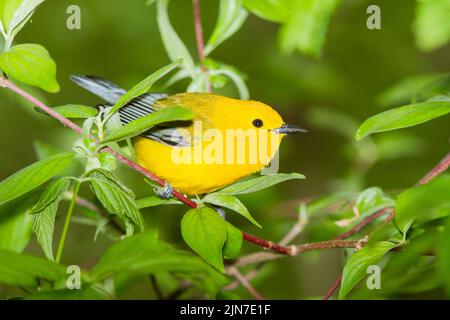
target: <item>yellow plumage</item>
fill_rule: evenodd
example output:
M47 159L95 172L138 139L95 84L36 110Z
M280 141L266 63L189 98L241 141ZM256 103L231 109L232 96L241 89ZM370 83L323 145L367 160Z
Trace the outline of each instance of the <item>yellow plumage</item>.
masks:
M135 154L140 164L169 183L178 190L188 195L199 195L224 187L246 176L259 171L267 165L276 154L284 134L302 132L300 128L284 124L279 114L269 106L257 101L244 101L206 93L183 93L170 96L160 93L149 93L142 95L128 103L119 110L120 120L125 124L164 108L179 106L190 109L195 115L192 121L169 123L153 128L144 134L134 139ZM126 91L106 80L97 77L76 75L71 77L74 82L104 99L109 105L113 105Z
M136 138L134 146L137 158L141 165L167 181L176 189L188 195L204 194L228 185L243 177L259 171L268 164L276 152L284 134L278 134L275 141L268 140L275 145L274 150L268 150L264 157L257 156L255 161L250 161L252 149L247 146L243 163L237 163L237 142L232 149L236 151L234 161L221 163L207 163L202 158L199 164L193 161L187 163L173 163L174 153L194 154L194 146L183 147L171 146L143 137ZM171 96L166 99L157 102L157 107L182 106L191 109L195 114L194 121L202 121L202 133L209 129L213 128L225 134L227 129L258 130L261 134L269 133L268 129L280 128L283 124L282 119L278 113L270 107L257 101L244 101L211 94L197 93L184 93ZM256 119L260 119L264 122L262 127L256 129L252 122ZM204 151L212 141L201 141ZM194 135L194 129L192 125L184 129ZM223 153L226 153L228 145L224 138ZM190 150L173 150L177 148L187 148Z

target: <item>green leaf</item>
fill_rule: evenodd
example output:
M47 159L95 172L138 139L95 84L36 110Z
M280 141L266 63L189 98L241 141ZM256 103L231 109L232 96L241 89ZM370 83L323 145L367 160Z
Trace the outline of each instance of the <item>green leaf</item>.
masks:
M398 244L386 241L381 241L381 242L370 244L364 247L350 256L344 267L341 285L339 293L339 299L344 299L354 286L364 278L367 274L367 267L375 264L389 251L398 246Z
M211 75L214 77L221 76L225 76L232 80L234 84L238 90L240 98L240 99L244 100L248 100L250 97L249 91L245 83L242 73L240 72L235 68L225 64L221 63L220 62L219 69L210 71Z
M237 32L244 22L248 14L246 10L242 6L242 0L221 0L220 3L219 13L216 24L210 37L205 47L205 54L208 55L218 46Z
M228 259L235 259L239 256L243 241L243 235L242 231L235 227L231 224L228 222L226 222L227 232L227 239L224 246L223 251L223 256Z
M37 214L33 216L33 232L36 236L37 241L42 249L47 259L54 261L53 248L53 238L55 219L58 207L58 202L52 202L43 210Z
M101 168L96 168L91 174L91 176L107 181L115 185L119 188L126 194L127 194L129 198L134 199L135 199L135 195L133 191L125 185L111 172Z
M228 208L238 213L246 218L255 225L262 228L260 224L253 218L246 207L242 204L240 200L232 195L228 194L216 193L212 193L207 195L203 199L203 201L209 203L219 206L223 207Z
M189 210L184 216L181 222L181 231L183 238L188 245L205 260L221 272L224 272L224 268L222 256L222 250L227 237L227 229L225 221L217 212L210 208L206 207L201 207L195 209Z
M116 112L119 109L127 103L137 97L147 92L157 80L158 80L174 69L182 63L181 59L174 62L159 69L153 73L137 84L118 99L114 105L109 112L109 116Z
M293 13L288 22L283 25L280 31L280 42L281 48L284 52L291 53L296 49L305 54L315 57L319 57L325 41L328 25L331 15L337 7L341 0L297 0L292 6Z
M103 169L107 171L114 171L116 168L117 164L117 160L113 154L105 152L103 152L98 155L98 159L102 168Z
M53 202L57 202L61 199L64 194L68 189L71 181L69 177L64 177L56 181L51 184L45 189L36 205L32 209L31 213L36 214L42 211L49 205Z
M291 12L292 0L244 0L244 6L252 13L262 18L263 19L279 23L287 21L291 17Z
M384 195L384 192L380 188L376 187L372 187L367 189L360 193L356 201L355 206L361 216L366 216L371 214L381 209L389 207L394 207L396 202L392 199Z
M195 70L195 65L193 60L188 50L185 45L179 37L174 29L171 24L168 15L168 0L158 0L157 5L157 20L160 33L165 49L171 61L179 61L179 59L182 59L182 64L184 69L189 72L190 76L194 78L196 73Z
M6 16L4 16L4 26L10 35L12 32L17 33L24 26L23 22L25 22L29 19L33 12L44 0L5 0ZM15 12L12 14L10 13Z
M38 279L44 280L52 282L64 278L66 275L66 268L53 262L29 255L15 253L10 251L0 249L0 283L14 286L31 287L36 287L38 283Z
M56 65L50 56L48 52L43 46L35 44L21 44L13 47L7 52L2 53L0 56L0 68L10 76L26 84L38 87L52 93L59 91L59 85L56 79Z
M295 179L304 179L305 177L298 173L289 173L291 174L278 173L278 174L259 176L250 178L233 184L227 187L216 192L222 194L229 194L233 195L250 193L258 191L272 186L279 183L290 180Z
M102 204L109 212L117 215L126 221L129 219L142 230L144 229L144 221L134 201L131 197L115 184L103 179L92 177L91 182L92 186L97 197Z
M39 161L17 172L0 183L0 205L18 197L30 191L44 183L54 176L56 175L69 165L72 160L74 155L70 153L61 153Z
M70 186L71 180L66 177L56 181L47 187L44 191L38 202L32 210L33 218L33 231L36 235L37 240L43 250L46 257L50 260L54 260L52 243L53 245L53 238L55 219L59 203L63 196Z
M31 236L32 219L28 213L33 201L35 201L35 195L29 196L27 195L25 199L22 197L1 206L0 207L0 248L12 251L19 253L23 251L29 243Z
M224 276L211 267L202 260L190 253L175 249L171 246L158 238L158 233L154 230L149 230L117 242L108 249L102 256L100 260L91 271L90 276L95 283L120 272L135 273L152 273L169 272L191 278L197 281L202 281L205 288L214 291L220 286L225 284L227 280Z
M139 209L147 208L148 207L152 207L160 205L175 204L182 204L181 202L175 199L165 199L155 196L151 196L149 197L142 198L136 200L136 204Z
M431 51L448 43L450 39L450 22L449 18L450 14L450 2L447 0L422 0L417 3L416 15L414 23L414 29L417 46L424 51Z
M450 215L450 174L445 174L435 178L426 184L408 189L401 193L397 199L397 204L395 208L396 212L395 220L399 228L403 233L407 232L409 228L413 223L418 224L446 216Z
M75 104L66 104L68 105L57 106L52 109L54 110L66 118L76 118L85 119L96 116L98 112L99 111L95 108L87 106Z
M0 2L0 21L2 25L5 32L8 33L9 29L9 27L13 18L14 14L21 4L23 0L4 0Z
M383 112L372 117L363 122L356 133L356 140L358 141L369 135L374 133L394 130L414 126L444 115L450 112L450 102L442 101L431 101L408 105Z
M157 125L165 122L180 121L185 121L190 120L194 117L194 113L189 109L181 107L168 107L156 112L149 114L131 122L112 132L101 142L106 143L113 141L124 140L124 139L133 137L140 134Z

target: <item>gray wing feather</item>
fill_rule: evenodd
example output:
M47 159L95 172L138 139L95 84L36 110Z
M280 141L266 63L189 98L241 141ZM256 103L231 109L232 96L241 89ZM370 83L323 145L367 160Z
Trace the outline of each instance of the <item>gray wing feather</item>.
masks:
M102 98L109 103L114 104L126 91L123 89L108 81L94 76L89 76L73 75L69 78L78 85L84 88L94 94Z
M120 120L124 125L154 112L155 112L155 102L168 97L168 95L163 93L145 93L135 98L119 109ZM73 75L71 78L75 83L107 101L108 103L113 104L127 91L108 81L98 77L92 76ZM190 146L190 141L188 137L182 135L175 127L171 128L154 127L141 135L167 145L174 146Z

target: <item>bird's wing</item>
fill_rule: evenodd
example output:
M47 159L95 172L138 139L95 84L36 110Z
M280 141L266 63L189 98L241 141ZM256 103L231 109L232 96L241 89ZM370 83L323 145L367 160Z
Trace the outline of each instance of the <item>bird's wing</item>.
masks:
M154 127L143 133L140 135L148 138L170 146L186 147L191 145L191 135L185 130L180 130L184 127L188 128L191 124L191 121L177 121L162 124ZM123 106L118 111L120 116L121 122L125 124L152 113L162 108L158 105L155 102L166 99L169 95L162 93L147 93L139 96Z
M108 81L98 77L92 76L77 75L73 75L69 78L78 85L84 88L94 94L102 98L110 104L114 104L126 91L123 89Z
M146 93L137 97L126 104L119 109L120 120L124 125L128 123L152 113L160 109L155 103L159 100L167 99L169 95L162 93ZM150 139L172 146L191 146L191 141L190 135L186 135L186 131L180 130L180 127L189 127L191 123L167 123L161 126L157 126L145 132L141 135ZM73 75L71 78L75 83L107 101L108 103L113 104L127 91L108 81L98 77L92 76Z

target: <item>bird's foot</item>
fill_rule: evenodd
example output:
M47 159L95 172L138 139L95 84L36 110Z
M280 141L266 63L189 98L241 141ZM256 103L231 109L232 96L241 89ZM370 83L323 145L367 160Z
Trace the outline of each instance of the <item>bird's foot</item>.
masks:
M171 197L173 189L174 189L172 185L166 182L164 186L165 187L156 187L153 189L156 194L159 198L165 199L169 199Z
M221 207L217 206L215 206L215 209L220 216L225 220L226 220L226 214L225 210Z

